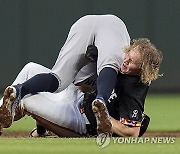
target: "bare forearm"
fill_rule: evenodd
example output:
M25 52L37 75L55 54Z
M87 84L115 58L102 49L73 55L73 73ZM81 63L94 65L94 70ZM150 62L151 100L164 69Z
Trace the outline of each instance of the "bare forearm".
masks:
M139 133L140 127L129 127L124 125L117 120L111 117L112 127L112 132L120 136L129 136L138 137Z

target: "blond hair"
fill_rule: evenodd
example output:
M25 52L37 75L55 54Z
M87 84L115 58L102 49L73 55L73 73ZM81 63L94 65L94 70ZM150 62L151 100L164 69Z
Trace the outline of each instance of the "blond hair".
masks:
M132 49L138 46L139 52L141 56L141 70L140 77L142 82L147 84L154 80L155 80L160 76L162 76L159 73L160 65L163 58L162 52L156 48L154 44L151 43L149 39L145 38L138 38L140 39L136 39L132 40L131 45L125 47L125 51L126 53L130 51Z

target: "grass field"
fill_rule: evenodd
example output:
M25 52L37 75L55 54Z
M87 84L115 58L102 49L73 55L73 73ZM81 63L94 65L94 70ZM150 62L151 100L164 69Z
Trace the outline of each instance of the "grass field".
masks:
M148 130L151 131L180 131L180 120L179 116L180 110L180 94L164 94L154 95L150 94L152 95L148 95L146 102L145 111L149 116L150 114L151 120L150 125Z
M102 149L97 146L94 138L89 139L81 138L72 138L74 139L68 138L58 138L36 139L31 139L27 138L23 139L16 138L2 138L4 139L0 139L0 153L5 154L11 154L9 153L18 154L36 154L38 153L47 154L51 153L56 154L66 153L67 154L76 154L83 153L90 154L101 153L105 154L110 153L117 153L117 152L125 154L137 154L142 153L149 154L153 154L158 151L158 154L167 154L171 153L175 154L179 154L180 150L180 139L176 139L175 143L171 144L152 143L138 144L137 143L131 144L120 144L111 142L109 146Z
M32 138L0 138L0 154L8 154L12 153L15 154L19 154L23 153L30 154L43 153L41 154L52 153L54 154L59 153L73 154L80 153L104 153L102 154L111 153L116 153L118 152L128 154L144 153L149 154L154 154L156 151L159 154L170 154L168 153L179 154L180 152L180 138L175 138L175 142L171 144L165 143L121 143L113 143L112 138L110 144L110 145L102 149L98 147L95 141L95 138L40 138L36 139ZM160 94L162 95L151 95L153 94L147 96L145 111L151 118L150 127L149 125L148 131L153 132L160 132L167 131L171 132L178 131L180 132L180 121L179 117L180 101L180 95L176 94L177 95ZM25 131L26 132L30 132L35 126L34 120L30 117L26 116L26 117L17 122L14 123L11 128L4 130L5 133L12 132L12 131L19 132Z

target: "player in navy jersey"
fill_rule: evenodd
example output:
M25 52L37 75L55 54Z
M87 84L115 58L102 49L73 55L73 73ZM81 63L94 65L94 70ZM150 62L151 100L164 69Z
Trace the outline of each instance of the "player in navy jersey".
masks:
M98 126L97 127L98 133L107 133L111 134L113 120L111 120L106 107L107 102L115 85L118 72L131 75L139 75L142 82L148 84L153 80L157 79L160 65L162 57L160 52L156 48L148 39L137 39L130 46L130 38L125 25L121 19L113 15L89 15L79 19L71 28L67 39L59 54L59 56L55 64L49 73L41 73L36 75L23 83L7 87L4 92L3 103L0 109L0 119L2 127L9 127L14 119L14 110L24 96L31 94L35 94L39 92L59 92L68 87L73 81L78 72L86 65L89 63L85 56L88 45L96 45L98 49L97 65L96 72L98 76L97 81L97 94L95 99L92 103L92 108L96 118ZM126 47L126 51L124 55L124 48Z

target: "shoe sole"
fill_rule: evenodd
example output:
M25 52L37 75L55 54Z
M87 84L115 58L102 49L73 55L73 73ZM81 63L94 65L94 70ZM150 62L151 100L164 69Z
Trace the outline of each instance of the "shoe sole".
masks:
M95 100L92 104L92 109L95 115L97 122L97 130L98 134L101 134L102 133L111 135L112 133L113 132L111 130L112 126L108 112L106 106L98 100Z
M12 111L12 109L11 111L12 105L13 103L16 98L16 94L15 90L11 87L10 86L6 88L4 92L3 101L3 103L1 107L0 108L0 124L3 128L7 128L11 126L13 120Z

